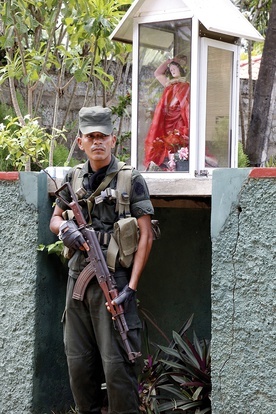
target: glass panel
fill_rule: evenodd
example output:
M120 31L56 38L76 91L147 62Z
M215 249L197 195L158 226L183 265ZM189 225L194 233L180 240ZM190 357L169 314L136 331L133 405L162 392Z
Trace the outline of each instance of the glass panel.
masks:
M231 87L233 60L233 52L231 51L209 46L208 51L207 87L206 125L206 134L205 167L230 167L230 144L231 132L230 128L231 122Z
M189 159L189 139L190 77L191 19L184 20L152 23L139 25L139 69L138 82L139 86L138 95L138 169L150 171L188 171Z

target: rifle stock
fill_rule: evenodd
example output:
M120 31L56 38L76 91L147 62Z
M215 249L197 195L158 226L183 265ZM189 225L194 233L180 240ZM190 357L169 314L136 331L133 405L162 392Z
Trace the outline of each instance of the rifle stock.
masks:
M93 228L88 228L87 224L76 196L69 182L65 182L54 194L65 203L73 211L78 227L89 247L89 251L87 253L87 259L88 264L79 275L74 287L73 295L73 299L79 300L83 300L84 295L87 285L95 275L103 292L111 313L113 319L119 332L130 361L134 362L137 357L141 356L141 352L136 352L131 349L127 336L129 329L125 319L123 306L121 305L111 304L112 300L118 296L118 292L114 278L110 273L96 234ZM72 200L70 203L60 195L60 192L67 187L70 193Z

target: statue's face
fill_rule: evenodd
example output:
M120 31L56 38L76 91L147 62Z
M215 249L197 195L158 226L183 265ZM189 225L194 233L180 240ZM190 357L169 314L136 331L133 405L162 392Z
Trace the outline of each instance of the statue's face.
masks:
M172 63L169 67L171 74L174 77L180 77L180 70L178 66Z

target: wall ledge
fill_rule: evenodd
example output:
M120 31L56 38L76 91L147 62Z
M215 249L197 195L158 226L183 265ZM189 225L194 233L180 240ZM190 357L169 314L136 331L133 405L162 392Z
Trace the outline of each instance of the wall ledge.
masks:
M249 175L249 178L257 178L255 179L262 178L267 178L271 177L272 178L276 178L276 168L272 167L267 168L261 167L257 167L252 169Z
M165 179L158 179L158 177L150 177L146 176L145 179L149 188L150 195L157 197L181 197L185 196L194 197L210 197L212 190L212 178L181 178L175 179L171 178ZM62 178L55 178L55 182L47 176L48 182L48 191L49 195L54 196L54 192L60 187L62 182Z
M168 173L168 178L154 176L142 173L148 185L151 196L156 197L211 197L212 193L212 176L206 177L193 177L181 178L177 177L171 178ZM251 169L247 168L247 175L249 172L249 178L257 179L266 178L276 178L276 168L271 168L257 167ZM59 177L53 180L48 177L48 191L49 195L53 196L56 189L60 187L63 179ZM229 168L224 170L235 170ZM243 169L235 169L239 171Z
M0 180L3 181L14 181L19 180L19 176L20 176L19 172L0 172Z
M168 178L153 176L153 177L142 173L147 183L149 190L151 196L160 197L210 197L212 194L212 177L191 177L183 178L173 177L168 174Z

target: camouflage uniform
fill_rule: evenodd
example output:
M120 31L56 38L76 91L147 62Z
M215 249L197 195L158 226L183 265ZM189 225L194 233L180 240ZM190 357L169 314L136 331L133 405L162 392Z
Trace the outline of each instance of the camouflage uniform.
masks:
M135 364L129 362L119 334L115 329L110 313L106 310L104 295L95 278L89 283L83 302L72 299L72 292L76 279L87 263L83 252L78 249L68 263L69 271L64 319L64 341L69 371L70 383L75 402L80 414L89 413L101 414L101 383L106 382L108 398L109 413L115 414L139 414L138 384ZM130 207L131 215L138 218L144 215L153 215L153 209L146 183L140 173L134 169L132 173L132 188L130 196ZM118 220L118 214L115 210L116 200L105 200L101 203L93 205L91 215L93 228L102 233L112 233L114 222ZM87 197L91 194L106 175L118 170L118 161L113 155L111 161L106 171L103 169L95 173L89 170L89 160L84 165L81 172L83 176L83 186L87 191ZM140 347L140 332L141 324L137 313L136 300L132 300L125 312L126 320L129 328L128 339L133 350L138 351ZM132 269L126 269L117 264L114 276L119 291L128 283ZM116 175L109 184L109 188L116 189ZM58 199L57 204L61 209L66 210L67 206ZM70 196L66 189L61 193L65 199L70 200ZM72 171L69 172L64 181L72 181ZM102 249L105 255L108 246L101 244ZM84 202L83 211L87 215Z

